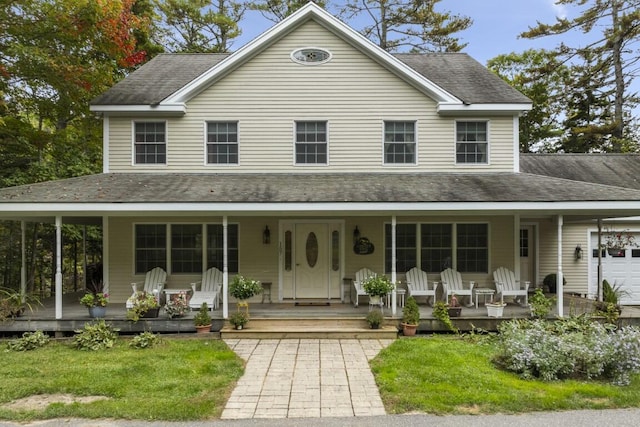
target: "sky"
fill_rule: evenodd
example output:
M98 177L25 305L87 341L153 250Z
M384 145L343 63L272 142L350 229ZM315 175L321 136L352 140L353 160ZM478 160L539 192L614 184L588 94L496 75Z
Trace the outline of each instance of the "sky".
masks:
M554 0L442 0L438 5L438 10L443 10L470 17L474 22L470 28L455 35L468 44L464 51L484 65L490 59L502 54L514 52L519 53L530 48L543 48L552 49L561 42L574 46L584 42L585 38L581 33L550 37L545 37L533 40L518 38L518 34L536 25L537 21L548 24L555 23L556 16L572 18L571 12L576 12L571 8L555 4ZM232 49L236 50L274 24L256 12L250 12L241 24L243 34L234 44ZM334 0L332 4L336 4L338 0Z

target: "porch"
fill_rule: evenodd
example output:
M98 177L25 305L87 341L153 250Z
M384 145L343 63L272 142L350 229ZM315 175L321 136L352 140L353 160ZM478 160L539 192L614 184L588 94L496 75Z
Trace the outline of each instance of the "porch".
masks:
M272 303L250 303L251 320L243 331L232 330L223 318L221 309L212 311L212 332L220 334L227 338L237 337L250 338L299 338L303 337L326 338L359 338L375 336L381 338L396 337L403 310L398 306L396 315L392 316L390 308L384 307L385 327L379 330L370 330L365 320L369 307L365 297L358 307L337 300L327 301L296 305L292 302ZM70 335L76 330L84 327L85 323L91 321L87 308L78 304L81 293L70 293L63 296L63 314L61 319L56 319L55 297L44 300L42 305L16 319L0 322L0 336L12 336L27 331L41 330L61 336ZM130 334L148 331L165 334L195 334L192 312L181 318L170 319L162 309L157 318L143 319L133 322L126 319L125 304L113 303L108 306L105 320L120 330L120 334ZM529 309L510 302L505 308L503 318L488 318L486 308L482 305L463 308L460 318L452 318L454 325L464 332L477 328L495 332L501 322L517 318L527 318L530 314ZM441 322L434 318L432 307L421 302L419 306L421 319L418 333L448 332ZM564 294L564 315L592 312L592 301L580 296ZM621 317L623 324L640 325L640 307L624 305ZM552 314L558 313L555 306Z

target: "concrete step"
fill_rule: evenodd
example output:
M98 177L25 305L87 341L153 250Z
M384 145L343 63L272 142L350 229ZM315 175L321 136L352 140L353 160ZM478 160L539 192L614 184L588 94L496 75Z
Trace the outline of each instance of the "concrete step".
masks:
M387 320L387 325L378 329L370 329L364 318L337 318L327 319L299 318L295 319L289 318L251 318L248 324L241 330L236 330L227 321L220 332L222 339L242 338L261 339L284 339L288 338L297 339L311 338L320 339L396 339L398 331L393 320Z

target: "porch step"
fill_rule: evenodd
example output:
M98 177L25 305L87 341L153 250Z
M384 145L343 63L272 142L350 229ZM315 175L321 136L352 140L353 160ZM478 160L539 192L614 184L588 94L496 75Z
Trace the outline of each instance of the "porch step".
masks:
M393 339L397 338L398 331L391 320L387 320L388 325L375 330L370 329L364 318L353 318L344 318L321 319L313 318L252 318L242 330L236 330L227 321L220 332L222 339L302 339L306 338L325 339Z

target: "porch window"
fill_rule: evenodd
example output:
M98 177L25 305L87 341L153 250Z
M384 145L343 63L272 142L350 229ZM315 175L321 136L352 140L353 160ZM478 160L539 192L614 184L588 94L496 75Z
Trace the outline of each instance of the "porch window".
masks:
M417 265L417 251L416 224L396 224L396 272L405 272ZM391 272L392 245L391 224L385 224L385 271Z
M166 164L166 122L134 122L134 158L135 164Z
M171 273L200 273L203 271L202 266L202 233L203 229L201 224L173 224L171 227Z
M237 122L207 122L207 164L238 164L238 126Z
M143 274L156 267L161 267L166 270L167 262L166 263L167 253L166 249L167 245L166 224L137 224L135 227L135 274Z
M207 227L207 268L215 267L223 272L223 255L224 251L223 240L223 228L222 224L209 224ZM229 224L227 229L228 235L228 272L239 273L238 227L238 224Z
M385 164L416 164L416 149L415 126L415 122L397 121L388 121L384 123L384 160Z
M295 164L327 164L327 122L296 122L295 141Z
M488 143L487 122L483 121L460 121L456 123L456 163L484 164L488 163Z
M467 272L488 272L488 224L457 224L457 270L462 273Z
M452 266L452 224L421 224L421 266L423 270L429 273L439 273L445 269Z

